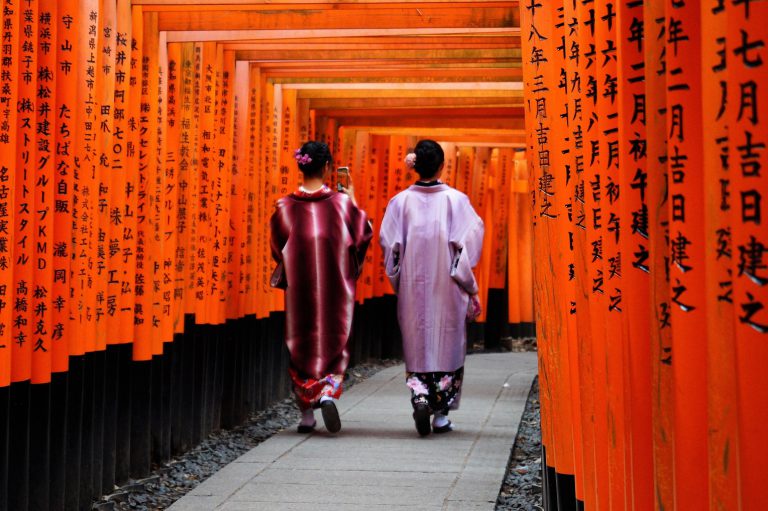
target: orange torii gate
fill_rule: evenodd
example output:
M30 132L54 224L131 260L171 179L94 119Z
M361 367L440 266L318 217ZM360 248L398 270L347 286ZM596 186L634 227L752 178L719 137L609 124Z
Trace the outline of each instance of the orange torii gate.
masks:
M209 431L239 423L253 408L263 406L288 392L282 341L282 297L268 287L270 270L268 220L274 200L299 184L291 153L303 139L325 139L360 181L359 199L377 221L389 197L413 179L402 166L402 157L419 136L439 139L448 153L446 178L471 195L493 236L477 274L484 290L493 289L488 325L498 337L508 319L529 329L533 321L527 170L519 150L524 146L518 2L413 2L204 2L105 0L31 0L4 4L2 78L0 98L0 252L0 509L82 509L117 482L147 474L151 461L162 461L197 444ZM374 248L358 291L360 322L353 333L354 358L394 354L393 301Z
M635 2L546 0L521 4L527 147L533 193L535 284L542 398L542 434L546 458L547 509L571 509L575 498L587 509L762 509L766 500L759 483L766 443L765 371L756 368L767 360L766 255L763 194L768 188L763 170L767 130L758 93L766 84L766 29L758 24L766 7L753 2Z
M360 200L377 222L388 199L411 180L401 158L418 137L438 138L447 151L446 180L469 195L486 221L489 242L477 271L483 290L494 289L490 319L528 325L538 318L546 508L627 509L760 509L766 426L766 241L764 223L766 107L759 90L766 83L765 4L738 0L613 2L368 1L364 2L117 0L9 0L2 11L3 55L0 72L0 509L80 509L116 481L146 474L151 463L190 448L212 429L237 423L250 410L282 395L288 387L281 366L281 296L269 288L268 220L273 200L298 185L290 151L308 137L326 140L358 179ZM375 249L358 290L364 322L353 334L372 354L382 354L382 337L397 335L382 319L393 304ZM366 355L358 341L355 357Z

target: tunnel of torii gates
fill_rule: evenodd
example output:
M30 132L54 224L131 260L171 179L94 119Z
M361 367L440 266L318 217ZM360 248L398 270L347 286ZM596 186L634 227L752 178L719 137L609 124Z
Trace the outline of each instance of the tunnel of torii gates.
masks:
M766 213L768 114L767 2L740 0L529 0L518 2L359 1L185 2L177 0L3 0L0 84L0 510L87 509L94 498L197 445L210 431L239 424L250 413L288 394L281 295L269 289L268 218L275 200L299 186L293 151L306 139L329 142L337 163L351 167L359 201L377 228L389 198L416 179L401 162L418 138L436 138L447 152L444 180L468 194L487 225L483 256L476 270L487 315L470 328L470 337L494 348L501 337L529 335L535 322L539 347L545 504L547 509L763 510L768 506L765 477L768 457L768 233L761 216ZM393 298L375 239L359 284L352 348L354 361L400 354Z

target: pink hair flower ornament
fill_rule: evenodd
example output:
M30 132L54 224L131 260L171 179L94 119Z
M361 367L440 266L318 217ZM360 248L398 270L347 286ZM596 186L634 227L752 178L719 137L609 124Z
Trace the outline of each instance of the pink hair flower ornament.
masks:
M404 161L405 165L409 168L413 168L415 167L416 159L416 154L414 153L408 153L405 158Z
M296 161L300 164L305 165L312 162L312 158L309 155L305 154L301 154L301 149L296 149L294 153L294 157Z

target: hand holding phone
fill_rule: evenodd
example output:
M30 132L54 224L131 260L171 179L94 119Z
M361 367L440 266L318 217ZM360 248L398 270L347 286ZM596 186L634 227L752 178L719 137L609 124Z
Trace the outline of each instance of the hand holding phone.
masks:
M351 199L352 203L356 205L356 202L354 194L354 189L351 181L350 172L348 167L337 167L336 174L337 190L341 193L348 195Z
M349 189L350 185L350 175L349 168L345 166L336 168L336 173L337 191L341 192L345 189Z

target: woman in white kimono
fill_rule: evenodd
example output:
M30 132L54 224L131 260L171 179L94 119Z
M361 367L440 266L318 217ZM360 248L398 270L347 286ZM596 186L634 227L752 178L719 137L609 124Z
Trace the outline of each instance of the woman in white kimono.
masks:
M479 315L478 287L472 269L479 260L484 232L483 222L472 207L467 195L439 181L445 157L442 148L433 140L421 140L405 161L420 175L420 180L390 200L381 225L380 242L383 249L386 272L398 297L398 318L402 333L407 385L411 390L413 414L417 431L421 436L452 431L452 425L447 416L449 410L458 408L466 349L466 321ZM430 428L430 415L434 416Z

